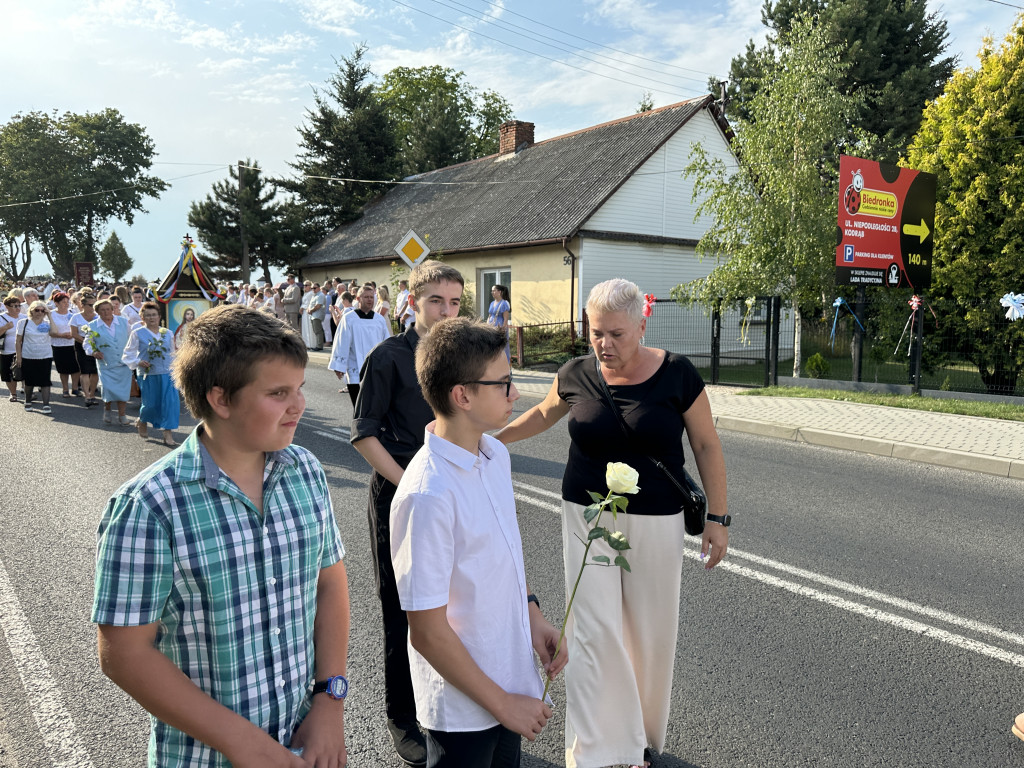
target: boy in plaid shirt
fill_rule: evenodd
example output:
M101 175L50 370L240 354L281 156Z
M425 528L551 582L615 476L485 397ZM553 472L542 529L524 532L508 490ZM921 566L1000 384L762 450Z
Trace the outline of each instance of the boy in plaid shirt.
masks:
M349 611L344 555L323 470L311 453L290 443L306 403L301 391L308 354L299 334L268 314L237 305L225 305L204 312L194 323L173 364L172 376L191 413L202 422L183 444L121 487L109 501L99 527L93 621L98 624L100 662L104 672L153 716L148 758L149 766L345 766L343 714Z

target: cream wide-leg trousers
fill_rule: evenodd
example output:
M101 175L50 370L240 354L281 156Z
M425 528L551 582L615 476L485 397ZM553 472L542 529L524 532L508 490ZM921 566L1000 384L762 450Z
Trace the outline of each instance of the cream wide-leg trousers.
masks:
M623 553L632 570L590 564L585 568L566 628L569 658L565 672L566 700L566 768L600 768L613 765L642 765L645 746L662 752L667 731L679 616L680 587L684 540L683 514L656 516L620 514L615 522L608 510L601 515L600 526L621 531L632 547ZM563 544L567 602L578 574L590 526L584 521L582 505L563 500ZM615 554L602 539L592 545L587 560L604 553L614 561Z

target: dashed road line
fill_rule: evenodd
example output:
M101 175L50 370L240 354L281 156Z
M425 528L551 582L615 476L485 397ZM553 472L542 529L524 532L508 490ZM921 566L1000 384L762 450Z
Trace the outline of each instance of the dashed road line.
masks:
M716 567L790 592L982 655L1024 668L1024 655L1016 653L909 618L875 608L749 567L729 561L724 561ZM865 598L890 605L981 634L985 634L1006 642L1024 645L1024 636L1003 630L997 627L909 601L730 547L728 551L731 556ZM524 482L514 482L516 499L555 514L561 514L561 505L543 501L522 491L560 500L560 494ZM686 547L685 556L699 560L699 550Z

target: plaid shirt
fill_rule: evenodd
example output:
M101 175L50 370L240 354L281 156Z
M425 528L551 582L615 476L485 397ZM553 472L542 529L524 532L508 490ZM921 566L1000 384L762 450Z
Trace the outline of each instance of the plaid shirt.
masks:
M308 451L295 445L268 455L264 475L263 517L232 480L220 470L198 438L200 427L178 448L121 487L110 500L99 525L93 623L137 627L160 621L156 646L201 689L233 711L250 720L285 745L309 709L315 669L313 631L319 570L340 561L344 553L322 467ZM228 766L225 756L153 717L148 758L150 766Z

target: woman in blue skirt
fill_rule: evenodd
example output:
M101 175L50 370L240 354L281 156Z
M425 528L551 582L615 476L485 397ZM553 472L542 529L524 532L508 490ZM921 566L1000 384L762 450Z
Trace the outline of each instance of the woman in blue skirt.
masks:
M131 371L122 361L122 355L130 335L128 321L114 314L114 305L108 298L97 302L94 307L99 317L80 328L84 341L83 346L87 354L98 360L99 377L104 405L103 420L105 424L112 423L111 405L116 403L118 414L118 423L124 426L132 424L126 415L126 407L131 391Z
M177 445L171 432L179 426L180 404L179 394L171 381L170 370L173 342L173 336L168 329L160 326L160 310L155 302L145 302L140 311L143 324L133 330L122 356L123 363L136 372L141 393L142 404L139 418L136 424L139 435L145 439L148 435L148 424L163 431L163 443L169 447Z

